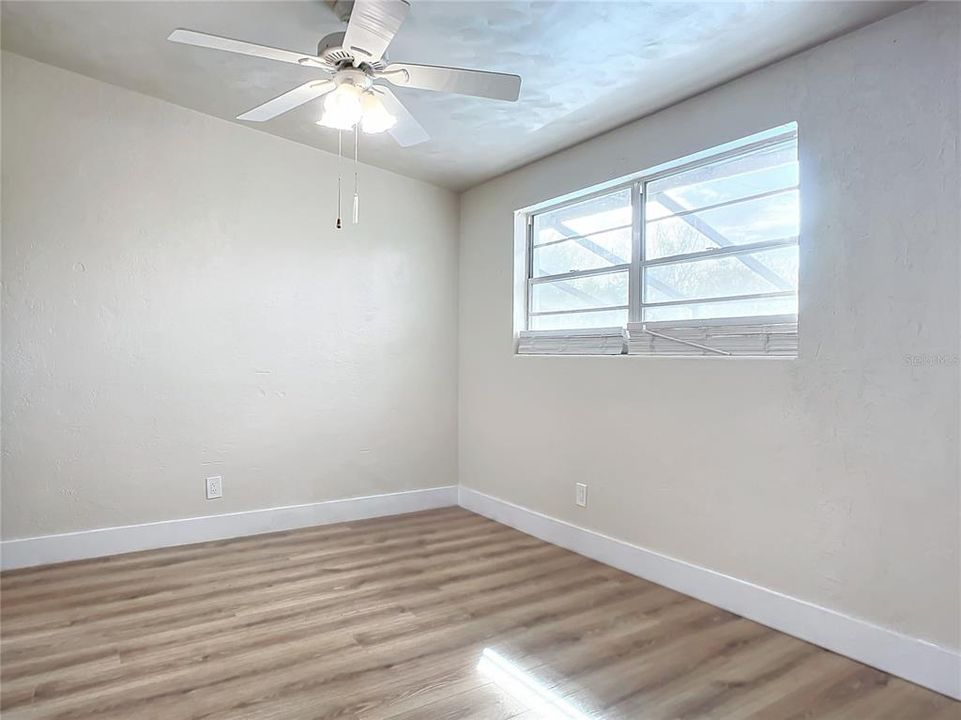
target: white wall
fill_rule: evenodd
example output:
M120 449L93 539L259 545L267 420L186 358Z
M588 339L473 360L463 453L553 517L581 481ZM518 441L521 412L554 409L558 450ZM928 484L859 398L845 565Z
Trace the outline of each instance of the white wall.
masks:
M959 122L958 81L961 5L940 2L915 8L477 187L462 197L460 263L460 480L463 485L576 524L953 649L959 648L959 324ZM794 120L799 123L802 194L799 360L518 357L512 355L512 213L515 209ZM574 506L574 481L590 483L589 508ZM949 355L948 362L911 365L906 355Z
M451 192L370 167L361 166L362 223L335 232L335 156L6 53L2 60L3 444L2 522L4 539L446 485L456 482L456 263L457 199ZM224 499L203 500L203 477L223 474Z

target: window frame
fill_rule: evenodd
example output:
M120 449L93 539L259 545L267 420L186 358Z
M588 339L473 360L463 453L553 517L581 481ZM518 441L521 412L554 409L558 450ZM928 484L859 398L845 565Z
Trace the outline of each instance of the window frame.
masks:
M683 321L644 320L644 309L701 303L799 296L799 290L782 290L730 296L648 302L644 300L644 279L647 268L725 257L738 257L761 251L790 247L800 247L800 229L797 236L728 246L649 259L645 256L647 187L650 183L689 171L793 142L797 148L798 132L796 122L708 150L678 160L579 192L566 195L555 201L548 201L518 212L523 218L524 236L524 287L521 331L531 331L531 317L577 314L627 309L627 323L663 323ZM534 220L537 216L629 189L631 201L632 224L600 231L604 232L631 227L631 262L558 274L534 277L534 248L573 240L587 236L572 236L534 246ZM624 272L628 272L628 290L627 305L600 306L582 309L532 312L534 287L539 284L575 278ZM719 208L800 190L800 178L797 184L680 213L686 214ZM743 323L781 315L764 315L739 317L705 318L697 321L704 325L722 324L736 320ZM560 333L576 330L571 328L552 331ZM677 217L677 212L664 218Z

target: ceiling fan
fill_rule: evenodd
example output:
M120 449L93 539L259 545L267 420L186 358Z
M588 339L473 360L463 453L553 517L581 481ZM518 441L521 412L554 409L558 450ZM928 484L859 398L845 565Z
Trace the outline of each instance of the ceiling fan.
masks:
M323 114L318 124L340 130L361 129L368 133L389 132L399 145L406 147L424 142L430 137L391 90L377 81L385 81L396 86L446 92L507 101L517 101L522 79L517 75L439 66L389 62L386 53L387 48L407 16L410 6L408 0L356 0L352 3L339 0L332 4L348 22L346 31L330 34L319 42L316 55L309 55L185 29L174 30L167 38L174 42L284 62L316 69L325 75L322 79L310 81L238 116L242 120L260 122L269 120L325 95Z

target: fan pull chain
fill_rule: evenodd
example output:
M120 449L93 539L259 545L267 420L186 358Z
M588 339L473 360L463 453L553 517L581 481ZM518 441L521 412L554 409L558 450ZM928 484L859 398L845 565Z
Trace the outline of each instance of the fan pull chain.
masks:
M358 128L359 123L354 125L354 189L352 215L352 220L353 224L358 224L359 220L359 203L358 180L358 139L359 135Z
M337 210L336 229L342 229L341 209L342 167L342 131L338 129L338 161L337 166L338 170L337 185Z

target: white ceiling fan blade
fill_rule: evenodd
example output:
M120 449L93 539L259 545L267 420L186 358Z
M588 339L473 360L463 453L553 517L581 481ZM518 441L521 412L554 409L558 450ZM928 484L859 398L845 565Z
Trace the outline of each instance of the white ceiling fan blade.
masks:
M233 39L185 29L176 29L168 36L168 40L183 44L284 62L292 64L319 68L331 71L330 67L321 59L309 54L303 54L287 50L269 47Z
M381 59L390 43L406 17L409 10L409 2L405 0L356 0L354 1L342 46L358 60L366 62L375 62Z
M332 80L321 80L308 82L242 114L236 119L258 122L269 120L304 104L333 90L337 86Z
M396 96L388 89L382 86L375 86L375 90L387 111L396 118L396 124L387 131L400 146L407 147L419 144L429 140L429 135Z
M391 63L377 75L398 86L446 92L510 101L516 101L519 97L521 78L517 75L475 70L406 63Z

